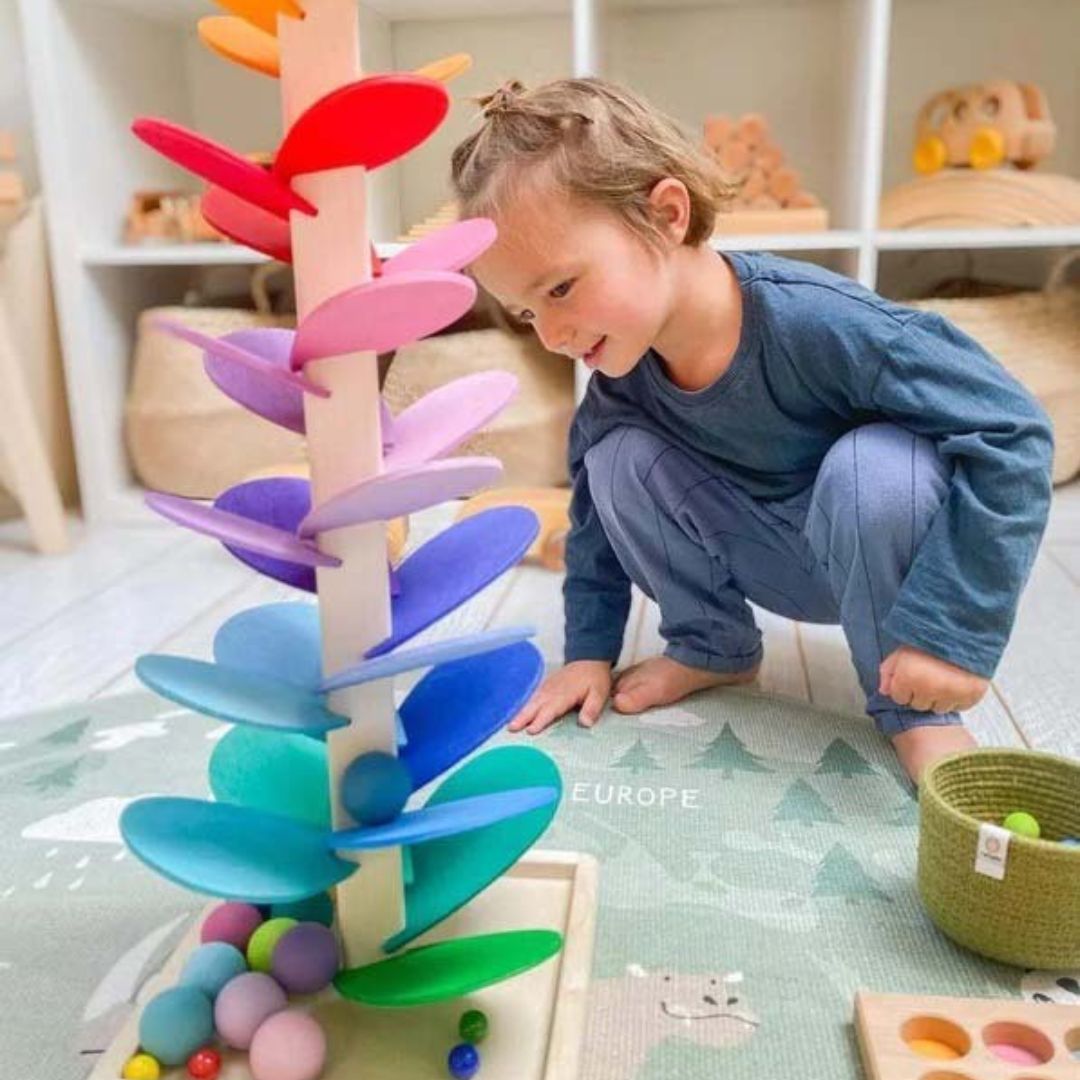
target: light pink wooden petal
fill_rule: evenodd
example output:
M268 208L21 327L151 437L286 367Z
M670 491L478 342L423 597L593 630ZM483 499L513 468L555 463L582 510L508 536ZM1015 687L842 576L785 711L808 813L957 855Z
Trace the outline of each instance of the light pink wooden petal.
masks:
M455 321L467 312L475 300L476 286L471 279L461 274L436 271L406 271L396 275L381 277L345 291L326 301L312 312L299 327L292 359L292 368L299 368L312 360L366 351L387 352L431 334Z
M209 224L230 239L279 261L291 263L292 259L290 227L286 221L220 187L211 186L201 198L201 210Z
M291 190L289 186L273 173L242 157L227 147L179 125L157 118L140 118L133 123L132 130L136 136L170 160L212 184L219 186L281 218L287 218L290 211L297 210L313 215L317 212L313 206Z
M153 492L146 496L147 505L163 516L183 526L247 551L307 566L341 566L341 560L318 550L315 546L298 538L287 531L211 506L169 494Z
M428 235L412 244L402 252L385 262L383 266L383 275L389 275L407 270L433 270L456 271L468 265L483 253L496 240L497 232L494 222L486 218L474 218L458 222Z
M460 498L494 482L501 475L502 465L498 459L486 457L448 459L426 463L396 472L382 474L345 491L313 509L299 525L298 534L302 537L310 537L329 530L375 521L387 520L433 506L450 499Z
M447 455L497 415L514 397L518 388L518 380L513 374L501 371L488 371L465 376L444 385L426 395L403 412L394 420L394 445L383 462L387 472L400 469Z

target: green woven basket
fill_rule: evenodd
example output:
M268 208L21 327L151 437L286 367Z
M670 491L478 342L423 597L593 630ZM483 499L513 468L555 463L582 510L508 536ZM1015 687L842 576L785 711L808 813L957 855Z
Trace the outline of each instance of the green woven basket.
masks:
M917 885L924 904L936 925L954 941L990 959L1018 966L1060 970L1080 967L1080 849L1055 842L1066 836L1080 837L1080 764L1051 754L1020 750L983 749L943 758L924 773L920 785L920 832ZM980 823L1000 824L1008 814L1019 809L1035 815L1041 826L1041 840L1012 836L1009 841L1004 880L996 880L974 870Z

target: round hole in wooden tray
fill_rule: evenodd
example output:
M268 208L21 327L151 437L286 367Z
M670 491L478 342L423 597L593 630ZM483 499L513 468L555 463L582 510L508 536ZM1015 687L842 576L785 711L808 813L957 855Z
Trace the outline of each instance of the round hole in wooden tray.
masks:
M955 1022L942 1017L925 1015L910 1018L900 1028L900 1037L912 1052L921 1057L946 1059L947 1053L936 1054L931 1051L934 1046L939 1046L944 1050L952 1050L957 1058L963 1057L971 1050L972 1041L967 1032Z
M1020 1022L1003 1021L990 1024L982 1031L983 1042L990 1053L1000 1060L1017 1065L1042 1065L1054 1058L1054 1046L1048 1036L1038 1029Z

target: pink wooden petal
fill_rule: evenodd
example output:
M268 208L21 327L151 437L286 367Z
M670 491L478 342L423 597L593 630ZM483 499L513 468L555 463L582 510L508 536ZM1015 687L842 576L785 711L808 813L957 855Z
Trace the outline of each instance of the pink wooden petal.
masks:
M475 301L476 285L471 279L461 274L436 271L406 271L396 275L382 277L347 290L324 302L305 319L298 329L292 362L296 369L312 360L366 351L388 352L440 330L465 314Z
M496 481L502 472L501 462L496 458L475 457L449 459L429 462L396 472L382 474L345 491L313 509L299 525L298 536L311 537L321 532L368 522L386 520L421 510L448 500L465 496Z
M394 444L383 463L388 472L401 469L447 455L491 420L512 400L518 390L518 380L513 374L501 371L485 371L457 379L429 393L401 413L394 421Z
M209 224L230 239L279 261L291 263L292 259L290 228L287 222L263 209L242 199L221 187L211 186L201 198L201 211Z
M458 222L428 235L412 244L402 252L385 262L383 266L383 274L389 275L408 270L432 270L457 271L471 263L495 241L497 232L494 222L486 218L474 218Z
M447 114L449 99L445 87L437 81L413 74L397 73L368 77L342 87L319 100L298 118L282 142L273 167L276 177L286 182L299 175L352 166L361 166L369 170L401 157L424 141L439 125Z
M341 566L341 560L318 550L315 546L300 539L288 532L218 508L169 494L153 492L146 496L147 505L163 516L183 526L245 550L307 566Z
M132 129L136 136L167 158L210 183L217 185L279 217L286 219L290 211L297 210L313 215L318 211L295 192L275 174L242 157L227 147L171 122L153 118L142 118L133 122Z

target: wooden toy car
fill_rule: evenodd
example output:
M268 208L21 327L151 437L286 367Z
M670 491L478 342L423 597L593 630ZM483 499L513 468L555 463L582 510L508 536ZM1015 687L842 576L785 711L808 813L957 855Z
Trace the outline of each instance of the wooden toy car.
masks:
M917 172L928 175L948 166L968 166L982 170L1010 162L1023 170L1031 168L1053 151L1056 133L1045 94L1036 85L1006 80L995 80L973 85L947 89L931 97L920 109L916 122L916 136L912 162Z

